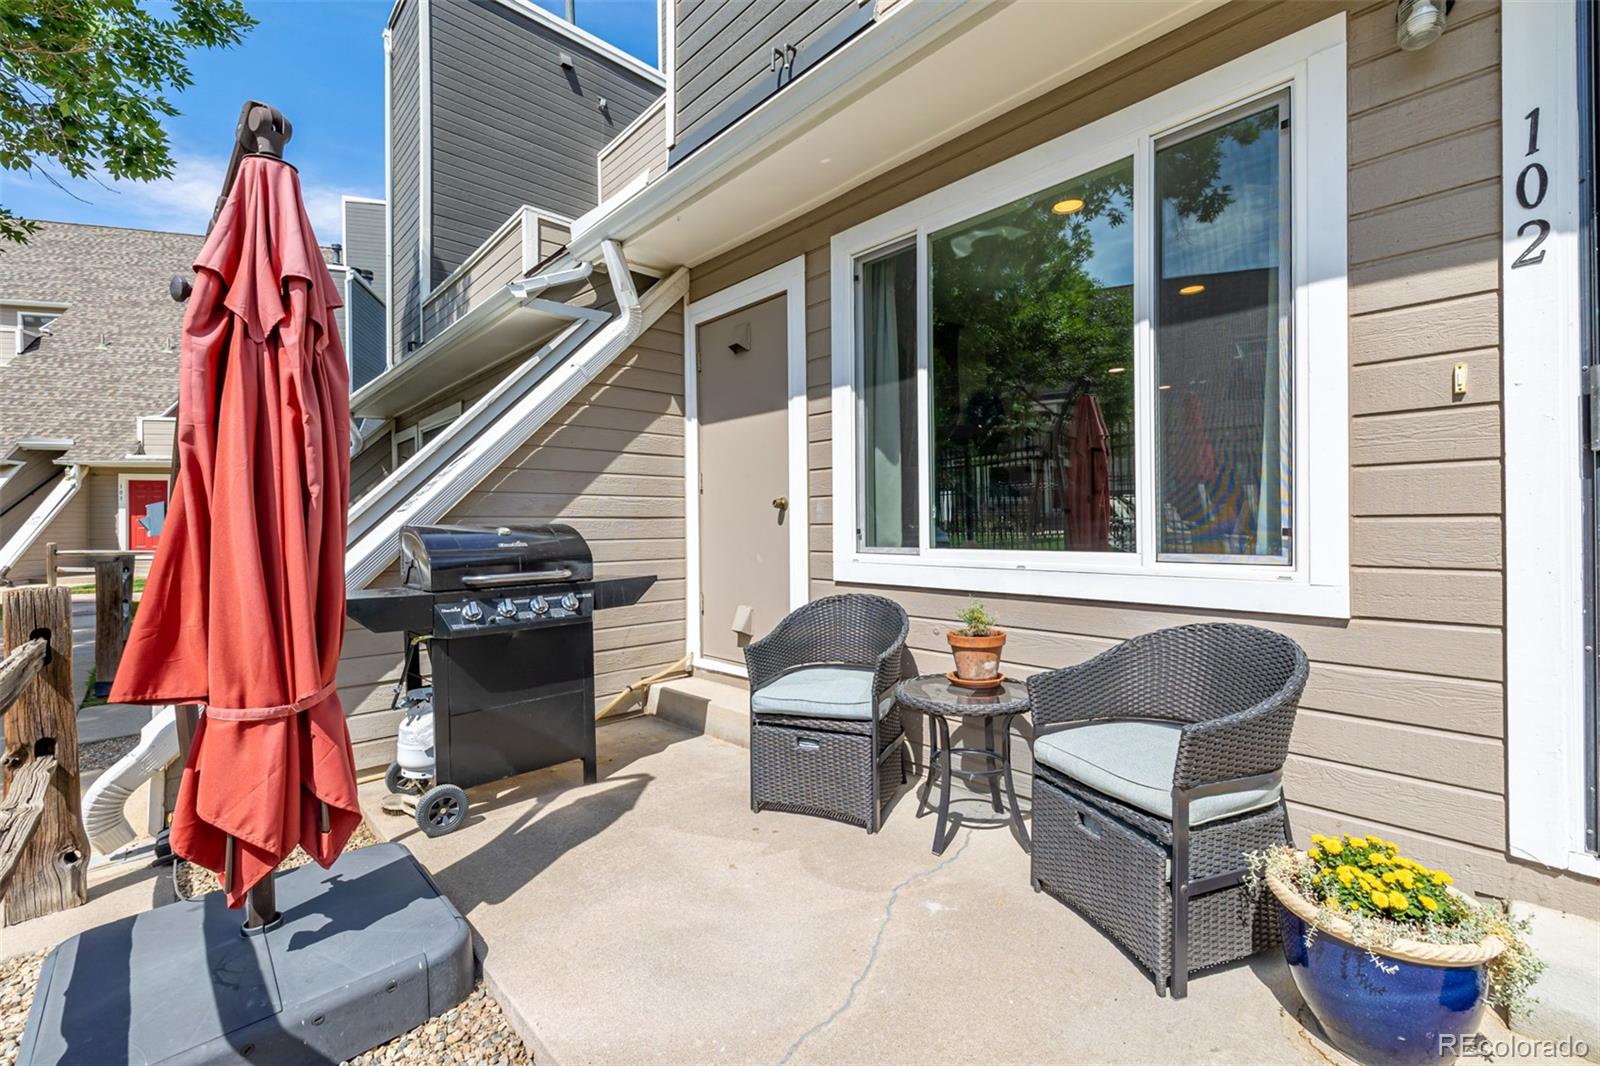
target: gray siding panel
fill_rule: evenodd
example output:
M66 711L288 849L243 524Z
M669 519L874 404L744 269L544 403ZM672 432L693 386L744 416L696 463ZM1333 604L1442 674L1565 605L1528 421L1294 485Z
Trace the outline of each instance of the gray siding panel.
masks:
M869 23L875 10L872 4L849 0L732 0L723 4L692 0L675 0L676 65L674 101L677 160L755 107ZM774 68L774 52L792 48L790 68Z
M596 154L660 95L659 85L539 23L495 3L451 1L432 4L433 107L432 254L430 287L460 265L518 207L525 204L576 218L597 204ZM562 51L572 56L576 65L570 72L559 65ZM603 114L596 105L602 97L609 105Z
M343 311L349 324L345 334L346 351L350 360L352 391L372 380L385 368L386 360L384 329L385 311L383 302L371 291L359 283L352 282L346 285L347 304Z
M420 176L419 23L416 0L400 0L391 36L390 75L392 202L390 241L392 249L392 306L389 310L397 356L405 354L409 342L420 338L422 290L418 267L418 252L420 245Z
M385 259L387 214L385 204L354 201L347 201L344 206L344 254L346 264L353 269L371 272L370 284L379 295L386 291Z

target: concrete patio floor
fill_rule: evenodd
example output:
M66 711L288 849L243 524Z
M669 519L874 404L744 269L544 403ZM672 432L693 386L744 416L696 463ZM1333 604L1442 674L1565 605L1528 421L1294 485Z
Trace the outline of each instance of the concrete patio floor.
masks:
M1010 833L975 795L952 806L969 816L941 858L930 854L933 816L918 818L915 792L903 791L878 835L822 819L748 810L748 751L649 716L600 727L600 782L584 787L574 763L473 791L469 821L454 834L429 840L406 818L381 813L382 782L366 784L362 795L375 830L407 845L471 922L479 939L485 979L543 1064L643 1062L1308 1062L1345 1061L1296 1020L1303 1008L1279 959L1270 954L1194 979L1186 1001L1158 998L1149 979L1110 941L1070 910L1028 887L1028 859Z

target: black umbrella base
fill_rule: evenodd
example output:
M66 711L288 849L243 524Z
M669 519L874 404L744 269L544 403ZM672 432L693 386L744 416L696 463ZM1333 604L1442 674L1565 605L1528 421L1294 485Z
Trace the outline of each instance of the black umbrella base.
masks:
M220 892L193 902L178 902L92 929L61 944L47 957L19 1051L19 1063L337 1063L417 1026L463 1001L473 985L473 955L468 924L403 847L386 843L345 853L329 871L310 864L276 877L280 923L257 935L242 934L243 910L227 910Z

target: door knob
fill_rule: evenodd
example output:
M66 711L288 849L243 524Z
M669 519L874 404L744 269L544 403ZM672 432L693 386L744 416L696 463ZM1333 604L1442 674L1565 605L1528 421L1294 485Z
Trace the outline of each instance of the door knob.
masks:
M772 507L779 510L786 510L788 507L788 501L786 496L779 496L774 498L771 502Z

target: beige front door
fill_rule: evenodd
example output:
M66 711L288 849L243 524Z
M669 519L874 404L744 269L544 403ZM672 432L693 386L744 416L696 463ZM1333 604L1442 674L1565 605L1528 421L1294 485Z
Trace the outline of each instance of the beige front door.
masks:
M794 518L787 508L788 474L786 297L781 295L699 326L696 335L700 488L700 537L701 653L705 658L742 665L744 645L766 634L789 610L789 524Z

